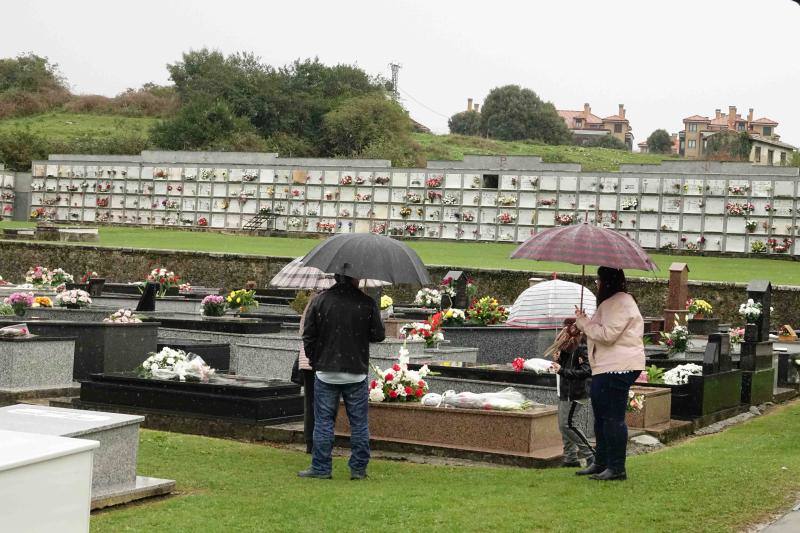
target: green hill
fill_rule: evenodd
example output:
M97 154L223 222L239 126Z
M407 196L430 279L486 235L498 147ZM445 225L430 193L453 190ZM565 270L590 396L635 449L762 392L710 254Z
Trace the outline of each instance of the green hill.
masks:
M545 162L572 163L581 164L585 170L607 171L616 170L621 163L650 163L655 164L668 157L654 154L640 154L602 148L586 148L575 146L556 146L535 144L523 141L508 142L460 135L438 135L417 133L412 136L423 148L426 159L460 160L467 154L496 155L532 155L542 157ZM51 112L37 115L0 120L0 134L22 129L44 137L50 142L71 140L86 137L104 138L122 134L146 136L150 128L159 119L150 117L134 117L56 112Z

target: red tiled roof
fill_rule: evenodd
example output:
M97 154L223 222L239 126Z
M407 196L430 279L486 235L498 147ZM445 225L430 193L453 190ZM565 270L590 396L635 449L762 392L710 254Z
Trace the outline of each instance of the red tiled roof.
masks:
M702 116L698 115L694 115L683 119L684 122L689 121L697 122L702 121L707 121L711 120L707 117Z
M618 115L614 115L601 119L604 121L627 121L627 119L617 114Z
M602 124L602 120L595 115L590 113L588 117L584 117L584 112L581 110L578 111L574 110L557 110L558 115L567 123L568 127L572 128L575 127L574 119L584 119L584 125L589 124Z
M715 118L710 121L710 125L728 125L728 114L721 114L720 118ZM745 121L740 114L737 114L735 119L737 122L741 122Z
M752 124L778 125L776 124L779 124L777 122L766 117L762 117L752 122Z

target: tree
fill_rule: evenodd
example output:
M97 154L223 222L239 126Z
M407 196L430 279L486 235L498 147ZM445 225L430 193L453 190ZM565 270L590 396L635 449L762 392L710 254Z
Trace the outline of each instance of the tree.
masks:
M480 113L471 110L469 111L463 111L452 115L448 122L449 130L451 134L457 134L475 136L480 134L481 124L481 118Z
M588 139L580 144L585 147L596 147L628 151L629 149L628 145L624 142L610 134L608 134Z
M672 153L673 142L669 133L663 129L658 129L653 131L647 139L647 145L649 153L655 153L668 154Z
M406 112L400 105L381 94L352 97L324 116L322 132L324 152L337 156L352 156L358 154L371 144L379 140L385 140L403 143L410 140L411 122Z
M182 107L175 117L160 122L151 129L151 138L154 145L160 148L172 150L201 149L207 149L223 145L237 137L241 138L243 134L256 132L251 124L245 119L235 116L228 104L222 101L211 102L205 99L197 99Z
M749 136L746 132L738 132L727 130L723 130L715 133L706 139L705 154L708 159L719 160L745 161L749 160L752 142Z
M544 102L531 90L522 88L517 85L509 85L493 89L485 99L481 112L481 126L482 132L492 138L503 140L535 139L552 144L571 144L572 136L565 123L558 115L553 105L548 102Z
M63 77L58 73L57 65L50 63L46 57L41 57L30 53L21 55L14 58L0 59L0 118L33 114L47 111L61 105L69 98L70 94Z

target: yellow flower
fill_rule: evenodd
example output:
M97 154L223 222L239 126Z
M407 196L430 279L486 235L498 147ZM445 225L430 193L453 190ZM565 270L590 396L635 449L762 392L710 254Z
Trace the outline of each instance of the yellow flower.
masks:
M236 303L241 303L241 298L236 298Z

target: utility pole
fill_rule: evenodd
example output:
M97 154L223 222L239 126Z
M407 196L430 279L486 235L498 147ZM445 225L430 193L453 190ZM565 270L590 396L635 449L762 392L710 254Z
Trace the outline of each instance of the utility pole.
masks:
M398 83L399 71L402 65L396 62L393 62L389 64L391 71L392 96L395 101L399 101L399 94Z

